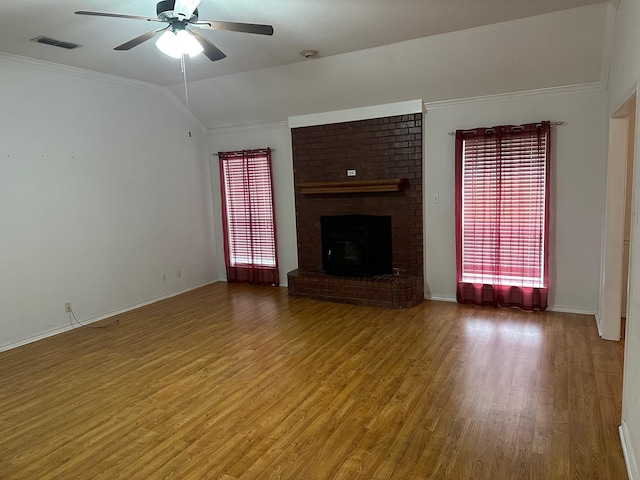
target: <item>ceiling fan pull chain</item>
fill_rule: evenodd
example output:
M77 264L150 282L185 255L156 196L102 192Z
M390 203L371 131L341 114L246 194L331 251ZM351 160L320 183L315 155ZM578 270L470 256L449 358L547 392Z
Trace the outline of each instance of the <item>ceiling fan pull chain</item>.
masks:
M185 97L185 103L188 110L189 108L188 98L187 83L186 73L185 60L185 55L184 52L181 56L181 67L184 81Z

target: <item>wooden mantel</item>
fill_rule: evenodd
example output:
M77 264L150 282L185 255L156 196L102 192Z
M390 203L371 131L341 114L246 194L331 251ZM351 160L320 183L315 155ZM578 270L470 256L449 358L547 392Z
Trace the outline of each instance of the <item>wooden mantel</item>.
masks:
M296 186L299 190L301 194L320 194L343 193L364 193L387 192L395 192L400 191L408 186L408 182L406 178L394 179L370 180L337 181L298 183Z

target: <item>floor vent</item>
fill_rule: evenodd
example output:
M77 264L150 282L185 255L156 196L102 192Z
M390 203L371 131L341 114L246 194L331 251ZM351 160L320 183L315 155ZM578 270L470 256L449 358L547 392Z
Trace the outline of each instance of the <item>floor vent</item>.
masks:
M30 40L38 43L50 45L66 49L74 49L80 46L79 44L71 43L58 40L44 36L39 36Z

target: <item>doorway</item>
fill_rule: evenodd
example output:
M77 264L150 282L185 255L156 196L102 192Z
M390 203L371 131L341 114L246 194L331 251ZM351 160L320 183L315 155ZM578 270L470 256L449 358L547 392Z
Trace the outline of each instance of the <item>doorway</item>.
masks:
M600 311L596 318L600 335L602 339L620 341L622 317L626 315L629 255L629 243L632 212L632 188L635 127L636 119L636 96L635 94L610 118L610 126L607 174L605 220L603 235L603 251L601 265Z

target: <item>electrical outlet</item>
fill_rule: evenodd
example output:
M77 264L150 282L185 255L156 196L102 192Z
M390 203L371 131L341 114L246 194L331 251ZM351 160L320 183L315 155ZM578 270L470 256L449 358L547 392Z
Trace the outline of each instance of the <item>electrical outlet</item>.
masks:
M165 282L166 282L167 278L167 274L163 274L162 277L162 281Z
M72 303L69 302L65 303L65 313L71 312L71 304Z

